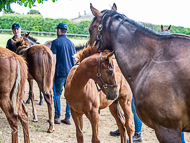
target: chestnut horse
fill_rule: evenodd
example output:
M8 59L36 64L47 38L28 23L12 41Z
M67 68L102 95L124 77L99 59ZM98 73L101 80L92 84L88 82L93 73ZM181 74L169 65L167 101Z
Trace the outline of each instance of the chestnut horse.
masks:
M18 143L18 118L22 124L24 136L24 141L25 143L29 143L30 141L29 134L28 117L28 113L27 109L23 103L24 89L25 84L27 77L27 66L23 58L22 57L7 49L2 47L0 47L0 97L0 106L5 114L10 126L12 130L12 143Z
M156 33L144 27L120 13L116 12L116 5L114 4L111 10L104 10L101 12L94 8L91 3L90 7L93 14L95 16L89 28L90 36L89 44L93 46L94 40L100 49L109 49L115 51L115 56L122 73L127 80L132 90L134 98L137 113L140 119L148 126L154 129L159 142L164 143L181 143L180 138L181 132L190 132L190 68L189 64L190 58L189 54L190 52L190 38L189 36L177 34L163 35Z
M27 38L29 45L27 46L31 46L30 47L37 44L41 44L38 42L37 43L37 39L33 38L35 37L30 36L30 32L21 34L23 37ZM32 86L33 88L33 79L32 78L28 78L29 86L29 90L32 89L33 90ZM40 92L40 100L39 105L43 105L43 99L42 92ZM28 97L27 101L26 99L26 104L29 104L30 102L30 97Z
M53 84L53 80L55 68L55 62L53 58L53 54L49 48L44 45L39 45L41 44L31 46L30 48L29 43L29 42L21 37L20 39L15 42L13 39L12 42L15 46L15 52L20 55L23 55L28 65L29 76L27 77L30 79L29 81L34 79L37 83L41 92L43 93L45 101L46 101L48 107L49 119L49 127L48 131L49 133L53 132L54 128L53 117L52 113L53 111L52 105L53 103L52 92ZM38 120L36 112L34 105L34 99L33 86L30 85L30 87L29 96L32 103L33 111L33 121L35 122L39 121Z
M71 108L71 114L76 126L76 131L77 141L80 143L84 143L83 134L83 120L82 116L84 113L91 122L92 130L92 143L101 143L98 137L98 133L99 115L97 111L105 108L109 106L110 111L114 117L116 121L120 131L121 137L121 142L126 143L126 134L125 127L132 143L133 126L133 122L131 118L131 107L132 93L130 88L127 82L122 75L118 66L115 59L112 59L113 52L106 50L102 53L102 58L98 51L97 47L87 47L82 51L76 54L75 56L81 63L77 65L72 68L69 74L66 82L65 91L64 95L67 101ZM119 95L114 93L112 100L108 100L109 94L112 91L104 91L110 88L103 89L104 93L102 91L98 92L94 83L94 79L102 88L102 82L98 78L98 81L96 77L98 69L98 60L100 60L100 68L99 70L104 83L115 84L114 79L119 87L115 90L119 90ZM119 102L125 114L125 121L120 109ZM114 82L108 82L113 80ZM114 89L112 86L110 89Z

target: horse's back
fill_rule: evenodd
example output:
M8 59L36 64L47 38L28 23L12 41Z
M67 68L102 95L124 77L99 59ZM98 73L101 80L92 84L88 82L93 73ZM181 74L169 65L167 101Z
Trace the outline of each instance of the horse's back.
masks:
M39 45L34 45L28 49L26 58L27 60L29 71L29 72L32 76L39 84L40 89L46 91L44 92L48 92L50 91L53 84L53 78L55 70L55 62L54 60L52 51L46 46L41 44L37 44ZM42 88L41 86L42 84L44 84ZM43 80L43 83L42 82Z

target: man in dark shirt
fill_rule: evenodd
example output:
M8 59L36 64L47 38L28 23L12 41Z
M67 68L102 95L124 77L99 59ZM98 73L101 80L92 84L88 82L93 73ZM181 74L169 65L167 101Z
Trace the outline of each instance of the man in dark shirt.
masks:
M18 23L14 23L12 26L12 31L14 35L12 38L13 40L18 41L16 40L20 39L21 35L21 27ZM10 38L7 42L6 48L14 52L14 49L15 47L12 43Z
M52 44L51 49L54 55L55 61L56 61L55 76L55 82L56 96L54 96L55 115L54 119L54 123L56 124L60 124L60 122L70 125L71 124L70 119L71 114L70 111L70 107L66 101L66 111L65 118L64 120L60 120L61 112L61 107L60 98L62 91L63 86L65 86L65 83L70 70L74 65L75 60L73 56L76 53L74 44L68 39L66 35L68 28L68 26L64 23L59 23L57 27L57 34L58 38L53 41Z

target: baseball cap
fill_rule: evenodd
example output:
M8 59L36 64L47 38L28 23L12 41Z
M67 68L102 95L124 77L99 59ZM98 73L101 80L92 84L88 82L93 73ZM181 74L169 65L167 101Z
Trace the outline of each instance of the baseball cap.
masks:
M17 23L15 23L12 25L12 29L18 28L17 29L21 28L21 26Z
M67 30L68 30L68 28L67 24L63 23L59 23L57 27L56 28Z

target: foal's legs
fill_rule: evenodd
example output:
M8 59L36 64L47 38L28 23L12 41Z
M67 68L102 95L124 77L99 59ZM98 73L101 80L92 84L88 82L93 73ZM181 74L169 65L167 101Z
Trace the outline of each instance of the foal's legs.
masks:
M131 97L129 97L126 95L127 96L123 96L119 97L119 102L121 106L121 107L123 110L125 117L125 126L127 130L127 133L129 137L129 142L131 141L132 143L133 128L133 121L131 117L132 117L131 106Z
M28 116L28 112L27 109L23 103L22 102L21 110L20 108L19 116L18 116L20 121L22 125L24 136L24 143L30 143L29 132Z
M117 100L113 102L109 107L111 113L115 119L120 132L121 139L121 143L126 143L126 133L124 125L124 118L120 109L118 102L118 100Z
M38 120L36 112L34 105L34 99L33 86L33 79L28 79L29 85L29 97L31 101L33 110L33 121L35 122L39 121Z
M79 143L83 143L84 142L83 133L83 121L82 114L79 114L76 112L71 108L71 114L74 121L76 127L76 131L77 141Z
M97 108L93 108L90 112L86 113L85 113L88 119L90 120L92 128L92 143L100 143L100 141L98 137L98 130L99 118L98 109Z
M1 107L5 114L10 126L12 130L11 135L12 133L12 143L18 143L18 116L16 115L14 115L13 110L11 104L11 102L9 98L9 95L2 95L2 97L5 97L1 103L0 102Z
M53 110L52 106L53 102L52 93L52 89L49 94L42 92L44 96L44 98L46 102L48 107L49 121L49 127L48 132L51 133L54 131L54 127L53 114Z
M169 129L162 126L160 126L158 125L155 130L156 135L160 143L181 143L181 132L180 128L176 129Z

